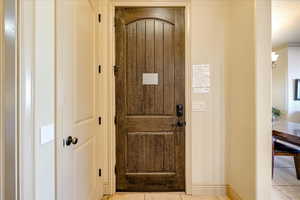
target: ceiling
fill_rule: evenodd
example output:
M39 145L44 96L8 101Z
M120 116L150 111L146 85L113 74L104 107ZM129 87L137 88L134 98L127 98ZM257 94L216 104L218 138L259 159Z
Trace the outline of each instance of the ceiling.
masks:
M273 48L278 48L282 46L286 45L289 43L299 43L300 45L300 0L273 0L272 11L272 38Z

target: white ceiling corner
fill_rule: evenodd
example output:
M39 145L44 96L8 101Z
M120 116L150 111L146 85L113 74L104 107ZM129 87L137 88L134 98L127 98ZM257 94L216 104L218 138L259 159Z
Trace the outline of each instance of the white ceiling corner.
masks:
M300 0L272 0L272 38L273 48L276 48L284 45L291 44L295 44L300 43Z

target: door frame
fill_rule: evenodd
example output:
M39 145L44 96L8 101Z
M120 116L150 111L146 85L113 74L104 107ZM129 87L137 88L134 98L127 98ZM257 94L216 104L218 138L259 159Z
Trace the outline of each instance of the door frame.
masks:
M20 126L19 135L19 186L20 199L23 200L35 199L35 161L36 163L35 154L35 123L34 119L35 109L35 76L35 45L34 41L35 31L34 29L35 25L34 21L35 3L31 2L19 1L19 48L19 68L20 72L19 79L19 126Z
M4 181L3 176L4 172L3 170L4 164L3 160L4 156L3 151L3 130L2 126L3 122L3 116L2 99L3 95L2 94L2 81L3 59L4 58L3 53L3 39L4 35L3 28L4 21L3 20L3 1L1 1L0 4L0 200L3 200L4 198L3 192L4 190L3 185L4 187Z
M18 24L18 0L12 0L10 1L4 0L0 2L0 200L4 200L7 196L8 193L12 193L11 198L19 199L19 162L18 142L19 126L19 118L18 120L19 108L18 101L19 95L18 93L19 89L18 80L19 76L18 59L19 54L18 49L19 48L18 43L19 40L18 35L19 31ZM7 86L9 86L10 91L7 90ZM6 62L11 63L8 66ZM11 51L4 51L8 49ZM9 158L11 159L4 159Z
M184 7L185 9L185 95L186 117L187 126L186 124L185 142L185 180L186 184L185 190L186 194L192 194L192 144L191 117L192 113L191 84L191 54L190 49L191 45L190 26L190 1L186 0L186 2L171 1L161 2L146 1L144 2L122 1L120 2L116 1L109 4L108 17L109 36L108 45L109 52L108 53L108 66L115 66L115 32L114 23L115 13L116 7ZM108 141L108 170L109 168L108 177L108 187L104 188L105 193L112 194L116 192L116 177L115 173L116 155L116 131L114 122L115 112L115 78L113 70L108 70L108 99L108 118L111 120L108 120L108 134Z

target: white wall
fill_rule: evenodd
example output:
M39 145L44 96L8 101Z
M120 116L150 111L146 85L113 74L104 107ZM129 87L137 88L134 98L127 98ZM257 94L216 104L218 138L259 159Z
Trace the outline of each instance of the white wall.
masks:
M256 200L256 145L256 114L257 93L256 88L256 70L257 62L255 44L255 0L247 0L191 0L191 64L210 64L211 76L211 88L209 94L193 94L192 102L203 102L206 106L206 112L192 112L192 181L194 193L216 193L224 191L226 184L230 184L232 189L245 200ZM36 173L37 199L49 200L53 199L54 163L53 157L54 153L53 142L40 146L40 127L53 123L53 98L54 61L53 40L54 34L53 30L54 18L53 6L54 0L38 0L36 14L36 88L36 129L37 169ZM103 179L107 184L114 180L110 180L113 169L110 160L113 156L111 150L114 138L110 137L112 130L107 125L108 121L112 119L112 113L107 109L112 102L110 95L113 91L108 77L111 73L113 63L109 60L110 52L108 45L109 35L112 28L108 26L110 0L102 1L102 21L101 44L101 63L103 67L102 77L103 97L107 97L102 101L103 123L101 137L103 152L98 152L102 159ZM263 153L269 154L268 150ZM137 0L131 2L142 2ZM48 40L44 40L47 35Z
M211 83L210 94L193 94L192 102L203 102L206 107L206 112L192 112L192 181L194 194L224 192L225 185L229 184L234 191L245 200L255 200L257 193L257 149L257 130L257 96L256 84L258 61L256 53L255 32L255 0L190 0L191 10L191 64L210 64L211 76ZM38 0L36 14L36 88L36 140L37 158L36 173L37 199L53 199L54 189L53 185L54 177L53 142L40 146L40 127L53 123L53 91L54 61L53 40L54 34L53 30L54 18L53 6L54 0ZM103 99L102 105L103 123L101 135L102 149L99 155L102 159L103 179L107 183L112 182L111 177L113 166L110 160L113 156L111 150L114 138L110 136L113 130L107 125L112 119L113 114L108 109L112 102L110 98L113 88L109 78L113 64L109 59L111 51L107 47L112 28L108 26L110 0L102 1L101 45L101 63L103 68L101 85L102 83ZM264 154L270 153L261 149ZM49 39L45 41L45 35ZM131 2L142 2L137 0Z
M255 91L256 121L255 146L253 147L255 150L255 190L256 200L262 200L271 199L272 191L272 164L271 160L272 148L272 134L271 111L272 103L271 88L272 74L270 54L272 48L271 39L271 11L272 13L271 4L271 0L255 0L255 76Z
M20 25L19 29L20 41L20 53L19 57L20 69L20 111L20 131L19 136L20 144L19 149L20 155L19 168L20 175L19 173L20 191L20 200L35 200L35 190L34 186L35 178L35 173L34 152L35 146L34 135L35 131L34 124L34 108L33 110L34 102L33 94L34 90L33 88L34 66L35 61L34 48L35 43L34 40L35 35L34 32L34 21L35 9L34 0L27 0L25 1L21 1L19 5L20 7Z
M300 47L294 47L292 46L288 48L288 111L288 120L292 122L295 122L300 123L300 102L298 99L298 101L294 99L295 95L295 79L300 79Z
M193 0L189 1L181 0L177 0L177 2L190 2L191 52L191 64L210 64L211 76L211 88L209 94L192 94L192 102L203 102L207 110L203 112L192 112L192 167L188 170L192 170L192 191L194 194L225 193L226 186L225 175L225 161L226 157L225 146L225 127L224 104L224 61L225 47L226 11L228 7L227 0ZM103 145L105 153L101 157L106 159L102 162L103 172L103 180L107 186L111 181L111 165L110 160L113 156L110 150L113 138L109 138L112 130L110 127L106 127L106 131L103 132ZM101 52L103 68L103 89L109 98L112 88L109 78L110 71L113 64L108 60L110 52L105 51ZM102 30L107 30L101 32L102 38L101 44L105 50L108 43L111 28L105 19L109 18L109 12L110 0L102 1L102 11L103 20L101 24ZM103 106L104 110L108 108L112 101L108 98ZM140 3L151 1L139 0L127 0L126 2ZM109 110L106 110L107 114L106 120L111 119L111 114ZM124 2L123 0L119 0L116 2ZM175 2L173 1L164 1L167 2Z
M226 99L227 143L228 150L227 177L227 182L232 190L230 196L239 196L242 200L252 200L256 199L255 194L255 137L255 86L255 38L254 23L255 5L253 0L231 0L229 12L228 40L226 53L227 57L226 72Z
M3 169L4 165L3 158L3 136L2 119L3 121L2 114L3 111L2 106L2 78L3 60L3 42L2 44L3 38L3 1L1 1L0 4L0 200L3 200L4 196L4 192L3 177L4 170Z
M55 84L54 80L55 66L54 43L55 45L54 34L54 4L55 0L36 0L35 5L35 79L35 135L35 155L36 163L35 170L36 168L35 180L36 192L35 196L36 200L42 199L45 200L55 200L55 187L54 183L55 179L55 150L54 141L53 141L41 145L41 128L48 125L54 125L54 90Z
M281 110L282 114L282 119L286 119L288 112L288 83L287 79L288 73L288 47L286 47L279 50L276 50L276 52L279 56L278 60L276 63L276 67L272 68L272 101L273 107L274 107Z
M192 112L192 182L193 186L201 189L208 185L212 188L225 185L225 162L226 158L225 145L225 128L224 124L225 120L224 111L224 65L225 43L225 35L228 5L226 0L191 0L191 64L210 64L210 69L211 85L210 92L206 94L192 94L192 103L203 102L206 108L205 112ZM193 193L201 192L196 190Z
M271 153L272 149L271 140L271 64L270 56L271 52L271 4L270 0L231 0L229 12L229 21L226 44L226 93L226 121L227 151L228 155L227 164L227 177L226 181L229 185L229 194L232 199L255 200L262 200L271 199Z
M256 49L261 48L260 55L269 55L271 50L268 45L264 49L256 43L255 37L264 38L259 42L263 45L268 44L268 26L262 26L255 32L256 20L268 20L269 12L264 12L270 7L269 0L263 0L268 4L261 6L260 15L255 18L256 4L261 4L253 0L190 0L190 8L191 64L210 64L211 86L209 94L192 94L192 103L200 102L204 103L206 110L202 112L192 112L192 194L208 194L225 192L226 185L230 184L231 188L244 200L255 200L257 195L256 168L260 167L259 173L268 172L272 168L265 163L269 163L266 157L263 162L256 162L257 151L256 146L265 148L258 148L264 152L264 156L272 151L267 145L271 135L268 134L271 122L256 126L257 119L257 104L264 114L261 123L268 122L268 116L271 111L271 107L268 103L271 96L267 99L271 80L267 84L257 81L257 68L265 67L262 74L270 75L270 70L268 57L257 58ZM114 156L111 151L114 139L109 135L113 131L113 127L107 127L102 137L104 150L103 161L103 179L107 186L111 181L112 160ZM108 97L103 105L109 121L113 115L108 108L112 101L109 96L113 91L113 85L110 79L111 67L114 63L110 59L110 49L101 53L104 70L103 75L105 93ZM102 30L102 49L107 49L109 39L112 29L108 23L110 8L110 0L102 1L101 11L103 15ZM132 5L143 2L150 2L145 0L118 0L118 2L132 2ZM257 134L261 133L261 127L265 128L261 138L266 139L257 143ZM261 178L263 184L267 182L268 174L266 173ZM261 90L255 90L258 82L261 86ZM266 99L256 93L262 93L266 94ZM262 79L267 82L269 79Z
M276 63L276 67L272 69L272 100L273 106L281 110L282 112L282 118L292 122L300 122L300 101L295 100L295 79L300 79L300 47L295 46L291 45L285 45L287 46L280 49L275 50L279 57Z

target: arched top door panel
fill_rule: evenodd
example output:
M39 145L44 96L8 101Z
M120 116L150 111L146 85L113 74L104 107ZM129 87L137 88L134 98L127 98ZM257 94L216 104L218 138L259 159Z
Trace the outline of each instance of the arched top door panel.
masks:
M174 11L175 13L175 8L156 8L154 12L152 8L137 8L131 7L133 8L118 8L119 11L116 16L116 20L121 20L121 23L126 25L140 20L143 19L151 19L160 20L168 23L174 25L175 23L175 18Z
M126 8L116 8L115 41L115 62L117 69L115 73L116 121L116 190L122 192L128 192L132 191L141 192L185 191L185 144L184 113L179 116L176 111L179 107L184 108L185 102L185 15L184 8L144 8L134 7ZM178 124L178 120L182 120L182 125Z

